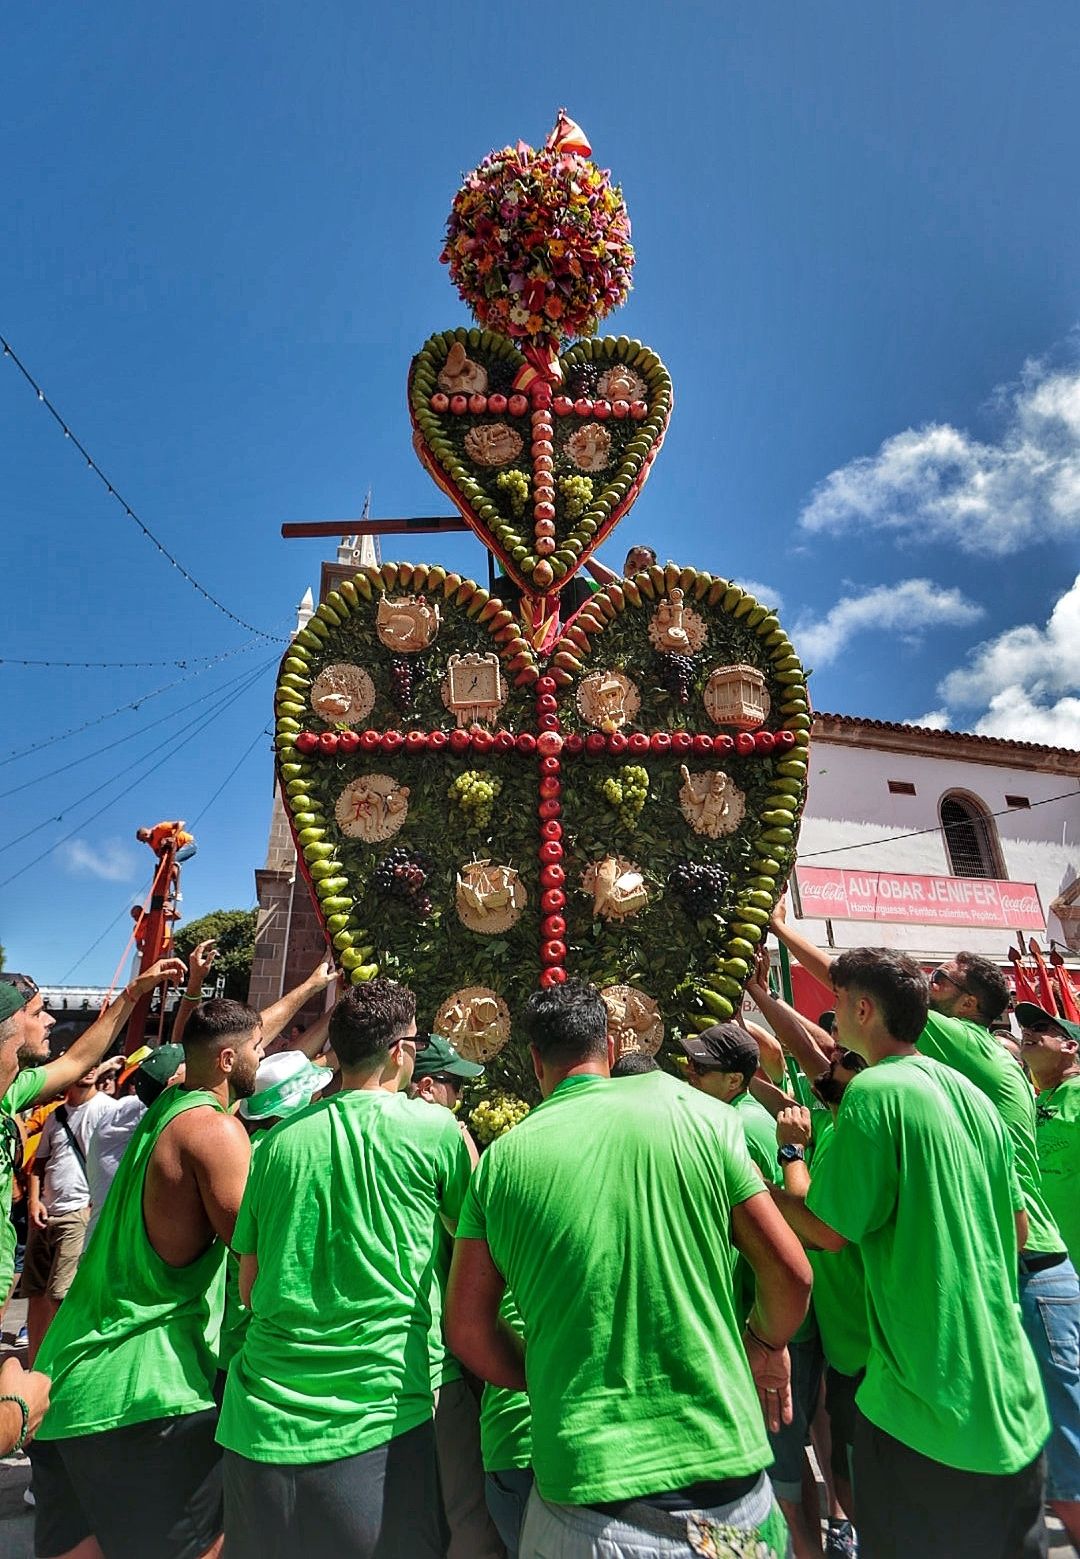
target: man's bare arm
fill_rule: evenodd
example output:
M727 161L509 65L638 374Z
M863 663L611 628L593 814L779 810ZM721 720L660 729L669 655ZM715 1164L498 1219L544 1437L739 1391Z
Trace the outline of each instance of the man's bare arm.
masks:
M248 1309L251 1305L251 1294L258 1275L258 1259L254 1253L246 1253L240 1256L239 1285L239 1293L242 1304Z
M449 1350L473 1373L492 1384L516 1390L525 1390L524 1348L521 1340L499 1317L498 1312L506 1281L493 1262L486 1240L458 1239L455 1246L446 1299L445 1330Z
M760 1076L756 1075L750 1079L749 1088L751 1095L775 1117L792 1103L791 1096L775 1084L764 1080Z
M333 1009L322 1014L297 1040L284 1044L283 1049L304 1054L308 1059L313 1060L321 1054L327 1041L330 1020Z
M849 1241L809 1210L802 1198L781 1187L772 1186L769 1193L783 1217L807 1249L836 1252L842 1250Z
M816 1078L829 1068L829 1057L811 1032L812 1027L822 1038L829 1038L815 1025L808 1025L790 1005L774 996L768 988L767 953L759 959L746 991L769 1023L783 1047L792 1055L809 1078Z
M232 1240L236 1219L246 1186L250 1162L250 1144L245 1129L238 1119L216 1111L194 1110L180 1118L184 1162L193 1172L205 1213L216 1235L227 1245Z
M215 939L207 939L195 946L190 955L187 988L180 1001L170 1037L172 1042L180 1043L192 1012L202 999L202 989L211 970L216 953Z
M323 959L306 980L273 1003L260 1014L264 1044L268 1044L280 1034L300 1009L315 996L321 993L338 975L329 956Z
M782 900L776 907L770 919L770 928L780 941L786 946L802 967L828 990L831 982L830 974L832 958L817 947L799 932L793 929L787 921L785 904Z
M735 1243L751 1265L755 1278L756 1295L744 1335L744 1345L767 1428L774 1433L793 1418L787 1343L803 1320L808 1306L812 1280L805 1254L764 1191L738 1204L732 1211L732 1233Z
M36 1102L45 1102L58 1096L96 1065L115 1041L139 999L160 984L181 981L187 974L183 962L175 957L159 961L143 974L136 977L82 1035L74 1041L64 1054L44 1067L44 1086Z

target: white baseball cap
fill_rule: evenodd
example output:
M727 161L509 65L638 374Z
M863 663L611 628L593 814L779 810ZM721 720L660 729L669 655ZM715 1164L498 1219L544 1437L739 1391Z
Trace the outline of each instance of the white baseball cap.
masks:
M330 1068L314 1066L300 1051L284 1051L264 1059L259 1066L253 1095L240 1101L239 1113L244 1119L257 1120L286 1116L305 1108L314 1096L329 1085L333 1075Z

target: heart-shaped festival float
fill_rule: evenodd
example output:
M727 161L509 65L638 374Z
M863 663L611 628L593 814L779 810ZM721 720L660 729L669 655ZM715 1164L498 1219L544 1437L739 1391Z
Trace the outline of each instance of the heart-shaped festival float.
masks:
M487 1067L485 1085L498 1093L493 1130L514 1117L501 1092L535 1100L535 1080L513 1017L531 990L581 976L602 988L619 1048L656 1053L674 1034L700 1031L735 1012L773 907L790 875L805 792L810 721L805 673L776 615L728 579L669 562L596 590L572 615L560 614L560 592L633 504L662 444L673 402L665 365L637 340L596 337L599 321L627 298L634 258L625 203L577 127L563 113L543 149L519 145L490 154L466 179L453 202L442 259L479 325L432 335L411 363L407 396L419 458L505 572L507 603L442 567L396 563L359 571L324 601L284 655L276 692L278 773L301 864L328 936L354 984L383 973L415 989L421 1019Z

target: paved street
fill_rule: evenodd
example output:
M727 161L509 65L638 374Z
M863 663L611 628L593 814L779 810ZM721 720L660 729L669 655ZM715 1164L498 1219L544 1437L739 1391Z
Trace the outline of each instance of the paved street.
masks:
M0 1458L0 1559L33 1559L33 1514L24 1503L23 1494L29 1483L30 1463L23 1457ZM15 1300L5 1311L4 1322L7 1329L0 1344L0 1361L13 1351L12 1340L25 1320L25 1302ZM1074 1559L1072 1550L1064 1540L1062 1528L1052 1521L1050 1559ZM969 1559L958 1554L955 1559ZM148 1554L145 1559L155 1559Z

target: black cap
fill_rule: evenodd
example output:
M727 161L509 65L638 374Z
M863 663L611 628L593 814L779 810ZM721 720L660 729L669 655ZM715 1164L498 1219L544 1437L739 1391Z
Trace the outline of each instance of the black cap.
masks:
M751 1076L761 1062L759 1048L752 1035L740 1025L732 1021L715 1024L700 1034L679 1037L678 1042L688 1057L700 1065L731 1071L742 1072L745 1077Z

